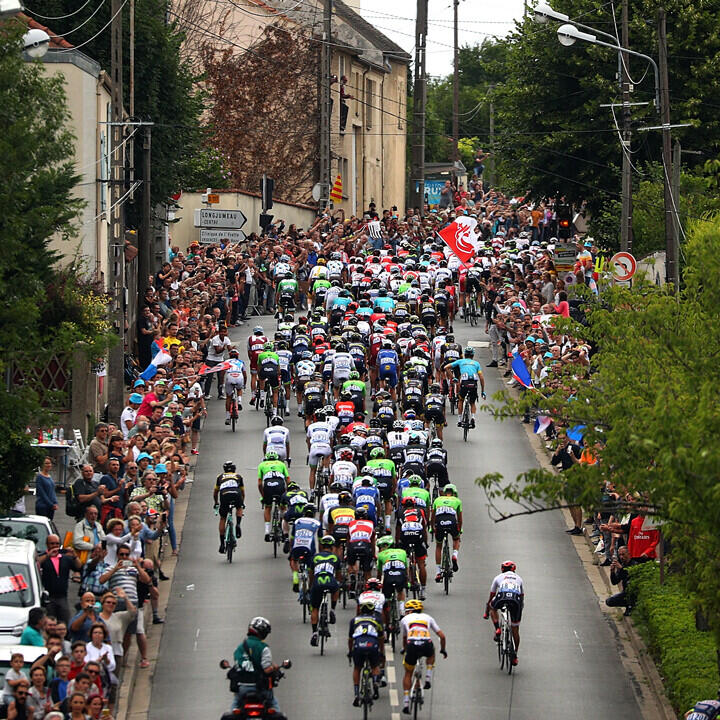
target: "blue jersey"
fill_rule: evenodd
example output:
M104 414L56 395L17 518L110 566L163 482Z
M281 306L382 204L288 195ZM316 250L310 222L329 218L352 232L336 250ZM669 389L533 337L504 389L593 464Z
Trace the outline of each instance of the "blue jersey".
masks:
M461 358L451 363L451 367L459 369L460 377L461 380L477 380L482 371L482 367L480 363L474 360L467 358Z
M351 298L347 297L336 297L332 304L332 309L340 307L345 308L349 305L350 301L351 303Z
M385 312L392 311L395 306L395 302L392 298L386 297L377 297L374 301L375 308L379 308Z
M293 529L293 548L307 548L311 554L315 554L316 550L315 543L315 538L318 530L322 525L317 519L313 518L300 517L295 521Z
M363 507L367 510L368 518L374 523L377 518L377 505L379 502L379 490L375 487L358 486L353 493L353 497L356 509Z
M377 358L376 359L378 368L383 372L390 373L396 372L398 361L397 353L391 349L380 349L377 354Z

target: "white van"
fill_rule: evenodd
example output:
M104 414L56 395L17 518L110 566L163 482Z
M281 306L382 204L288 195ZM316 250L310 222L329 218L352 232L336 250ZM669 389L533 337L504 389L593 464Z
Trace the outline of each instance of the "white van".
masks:
M0 645L16 644L26 625L30 608L42 606L44 595L36 559L36 544L30 540L8 537L0 538Z

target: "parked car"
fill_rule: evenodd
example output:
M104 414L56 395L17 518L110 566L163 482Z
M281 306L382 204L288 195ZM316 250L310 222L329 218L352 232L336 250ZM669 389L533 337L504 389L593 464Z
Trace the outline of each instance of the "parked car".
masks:
M31 608L43 605L45 601L45 595L41 582L36 557L36 547L34 541L10 537L0 538L0 645L17 644L18 640L27 624L28 614Z
M46 653L46 649L42 647L23 645L0 645L0 685L4 686L6 674L10 668L10 660L13 654L18 653L22 654L24 659L23 670L29 678L30 667L37 659Z
M44 553L46 549L46 541L49 534L59 534L55 523L47 517L38 515L23 515L25 516L7 517L0 518L0 538L5 537L13 537L34 541L38 554Z

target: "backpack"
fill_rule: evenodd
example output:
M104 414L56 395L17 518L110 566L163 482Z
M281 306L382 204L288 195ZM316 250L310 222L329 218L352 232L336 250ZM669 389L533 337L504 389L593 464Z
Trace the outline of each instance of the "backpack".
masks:
M65 512L69 517L76 518L81 514L81 506L77 499L74 484L67 487L65 500L66 500Z
M256 659L253 655L246 640L241 644L245 655L240 663L235 663L231 669L227 672L227 677L230 681L230 692L238 692L238 684L255 684L258 690L265 690L264 677L264 673L261 666L259 657Z

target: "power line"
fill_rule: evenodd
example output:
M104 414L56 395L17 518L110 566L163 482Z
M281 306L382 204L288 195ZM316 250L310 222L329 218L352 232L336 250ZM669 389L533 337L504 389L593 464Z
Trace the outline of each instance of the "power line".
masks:
M87 19L83 21L80 25L73 29L66 32L62 33L62 35L50 35L50 37L55 38L63 38L75 32L80 29L90 21L97 13L101 9L104 4L105 0L101 0L99 4Z
M32 14L42 19L49 20L56 20L68 18L73 16L78 13L82 10L89 4L91 0L86 0L86 2L79 8L71 13L65 15L57 16L45 16L38 13L26 7L25 9Z
M105 29L111 25L113 21L122 10L129 0L124 0L117 12L111 17L107 24L100 29L97 33L82 43L66 49L52 51L56 54L62 54L76 50L88 44L100 35Z

